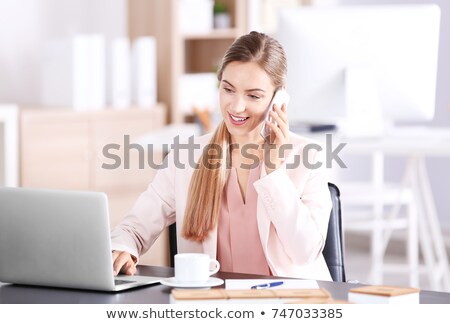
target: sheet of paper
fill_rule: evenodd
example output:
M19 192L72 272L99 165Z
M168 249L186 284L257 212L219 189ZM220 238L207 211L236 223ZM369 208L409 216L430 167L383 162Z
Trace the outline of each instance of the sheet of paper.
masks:
M291 279L279 279L276 278L272 279L229 279L225 280L225 289L250 289L252 286L269 283L282 281L284 284L274 287L268 289L318 289L319 287L317 281L313 280Z

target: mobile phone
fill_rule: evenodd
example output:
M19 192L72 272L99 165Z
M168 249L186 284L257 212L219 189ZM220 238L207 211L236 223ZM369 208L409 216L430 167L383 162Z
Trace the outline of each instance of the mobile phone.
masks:
M290 97L286 90L284 89L280 89L275 92L275 93L269 105L266 110L264 118L264 121L260 131L260 135L265 139L269 137L271 132L271 131L270 127L266 125L266 121L271 121L271 118L269 112L273 109L273 105L275 105L275 104L279 107L281 107L283 103L287 106L289 102Z

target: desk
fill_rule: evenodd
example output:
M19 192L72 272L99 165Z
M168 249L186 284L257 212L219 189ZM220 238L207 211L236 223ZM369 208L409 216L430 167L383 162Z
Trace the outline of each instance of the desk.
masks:
M38 287L15 285L0 283L0 303L5 304L32 304L36 303L41 304L168 304L171 288L159 284L117 293L100 292ZM318 281L319 286L328 290L332 295L334 299L347 300L348 289L358 286L354 284L322 281ZM424 304L450 304L450 293L435 292L429 291L420 291L420 302ZM142 275L166 277L171 277L174 273L173 268L149 266L138 266L138 275ZM263 278L271 278L266 276L258 276L254 275L219 272L216 276L224 279L240 279Z

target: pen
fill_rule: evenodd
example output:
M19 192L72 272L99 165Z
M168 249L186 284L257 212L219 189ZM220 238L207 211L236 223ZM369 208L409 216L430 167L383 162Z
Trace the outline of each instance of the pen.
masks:
M274 287L279 286L283 284L283 281L279 281L275 282L267 283L256 285L251 287L251 289L262 289Z

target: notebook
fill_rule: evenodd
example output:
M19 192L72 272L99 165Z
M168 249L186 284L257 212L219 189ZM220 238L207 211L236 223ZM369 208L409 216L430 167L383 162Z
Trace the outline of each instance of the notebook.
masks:
M106 194L97 192L1 187L0 192L0 281L8 283L106 291L118 291L161 282L161 277L129 276L122 275L114 277L113 272L109 221L108 202Z

